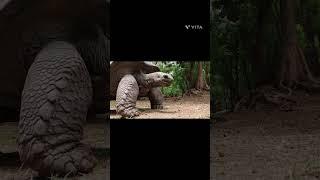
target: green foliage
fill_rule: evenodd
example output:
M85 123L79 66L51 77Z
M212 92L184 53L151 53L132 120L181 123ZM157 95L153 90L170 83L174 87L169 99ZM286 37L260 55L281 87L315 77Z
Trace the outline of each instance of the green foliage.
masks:
M301 5L299 6L298 7L300 13L298 15L298 21L300 24L304 24L306 20L309 22L307 25L309 29L309 31L317 32L319 35L320 31L320 20L319 22L320 16L320 1L318 0L305 0L299 4Z
M255 3L250 3L247 1L242 1L237 3L223 3L226 1L216 0L212 2L211 19L211 59L213 66L213 72L212 76L213 80L213 87L212 87L215 99L216 106L221 106L217 109L232 109L235 103L241 94L245 94L252 85L253 79L249 77L252 76L250 60L252 55L251 50L253 43L254 45L255 25L256 27L255 21L257 10Z
M304 29L302 25L298 24L297 23L296 28L297 34L300 47L303 49L305 49L307 46L307 38L306 40Z
M165 96L180 96L186 91L187 87L185 76L185 68L184 68L179 64L173 64L167 65L163 63L160 63L159 66L161 71L164 72L168 73L172 75L174 79L173 83L168 87L163 87L161 88L162 92Z

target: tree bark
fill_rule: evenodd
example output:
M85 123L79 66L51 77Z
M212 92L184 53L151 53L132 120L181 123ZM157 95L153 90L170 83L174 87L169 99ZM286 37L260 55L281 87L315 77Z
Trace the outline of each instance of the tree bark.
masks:
M310 71L308 66L303 52L301 48L298 43L296 30L295 13L295 1L289 0L281 0L281 16L282 40L282 57L280 73L280 87L286 87L291 93L291 88L297 85L302 83L300 82L311 81L316 82Z
M266 58L265 53L264 38L263 37L265 26L264 27L266 17L268 17L268 13L270 8L272 7L272 3L271 3L267 0L262 0L259 4L259 10L256 23L257 25L257 30L255 34L255 40L256 38L255 44L253 48L252 60L251 63L253 66L253 73L255 77L254 82L255 83L254 87L260 86L260 85L268 82L272 77L268 76L269 72L265 67L265 56ZM250 87L250 85L247 86Z
M210 86L210 77L209 79L210 75L210 61L206 62L205 70L206 74L206 76L205 74L207 85L209 84Z
M196 89L201 90L202 90L204 86L203 79L202 62L200 62L202 61L198 62L198 72L196 84Z
M196 62L190 62L190 68L188 72L188 78L187 78L189 82L188 85L190 86L187 88L191 89L194 85L193 84L193 78L194 80L193 76L193 72L194 64Z

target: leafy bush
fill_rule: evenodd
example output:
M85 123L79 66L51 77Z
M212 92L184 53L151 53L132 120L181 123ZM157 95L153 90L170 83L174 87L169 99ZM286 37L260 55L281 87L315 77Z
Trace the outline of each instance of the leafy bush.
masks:
M180 96L186 91L187 87L185 76L185 68L184 68L179 64L170 64L160 63L159 66L161 71L172 75L174 79L173 83L168 87L163 87L161 88L162 92L165 96Z
M263 19L264 23L259 34L261 51L263 59L259 59L259 63L255 63L254 56L256 40L256 36L259 29L257 29L259 13L259 9L264 3L269 5L267 1L248 1L250 0L241 1L231 0L233 1L211 0L211 29L210 34L211 38L210 59L212 63L212 81L211 86L216 108L220 110L227 109L233 109L237 101L244 95L254 89L256 84L273 75L275 70L274 65L278 61L278 27L272 16L267 16Z

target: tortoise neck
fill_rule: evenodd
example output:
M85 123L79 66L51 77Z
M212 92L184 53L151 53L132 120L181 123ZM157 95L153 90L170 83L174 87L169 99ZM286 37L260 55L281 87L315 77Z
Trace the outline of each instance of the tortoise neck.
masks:
M154 83L154 79L152 73L150 74L145 74L142 72L140 72L136 74L135 77L139 85L140 86L146 88L150 88L154 86L155 85Z

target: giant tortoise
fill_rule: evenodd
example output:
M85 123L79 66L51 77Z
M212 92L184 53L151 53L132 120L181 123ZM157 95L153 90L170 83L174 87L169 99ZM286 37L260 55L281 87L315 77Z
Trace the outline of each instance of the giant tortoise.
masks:
M96 160L90 148L80 142L82 138L83 128L89 108L95 110L95 113L102 113L106 111L107 95L107 72L109 53L109 2L105 0L5 0L0 2L0 109L19 109L20 114L19 123L19 133L17 141L20 158L24 166L30 167L45 176L52 174L64 175L68 174L89 173L96 164Z
M126 118L126 117L131 118L139 115L140 114L136 106L136 102L138 97L149 97L152 109L163 109L163 96L161 92L160 87L164 86L168 86L173 82L173 78L170 74L161 72L160 71L159 67L150 62L144 61L110 61L110 95L111 99L116 99L116 109L117 113Z

